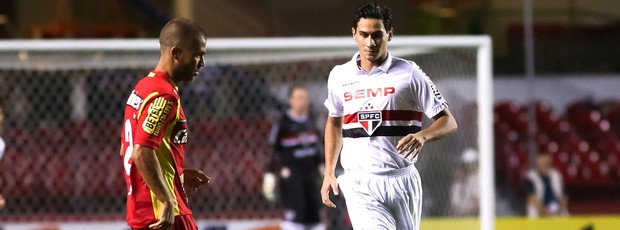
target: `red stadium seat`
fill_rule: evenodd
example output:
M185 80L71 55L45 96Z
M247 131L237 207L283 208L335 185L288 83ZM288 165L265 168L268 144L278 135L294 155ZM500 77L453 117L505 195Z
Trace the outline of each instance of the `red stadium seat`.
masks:
M612 187L614 183L610 174L610 167L605 162L601 162L603 163L592 165L585 165L581 167L580 172L582 179L585 183L585 185L589 186L593 188L607 188Z
M498 119L507 123L511 129L516 131L520 134L524 134L527 133L527 115L526 111L522 110L519 106L511 102L501 102L496 105L494 110L496 115L498 116Z
M538 131L543 133L552 134L557 134L563 131L563 126L559 123L561 123L561 119L554 112L549 104L545 102L538 102L536 105L536 119L538 127Z
M53 197L56 196L69 196L73 191L73 179L71 171L70 173L71 168L67 160L60 154L48 153L44 155L43 154L39 155L38 165L43 170L41 171L42 175L45 179L43 181L44 187L48 195Z
M553 153L551 154L553 163L556 165L569 165L571 162L571 156L568 152L562 151L561 152Z
M614 104L609 106L609 109L605 115L604 118L610 122L611 126L610 128L613 133L620 136L620 101L616 101Z
M25 155L20 152L13 151L13 148L8 148L2 161L1 160L2 169L0 172L3 176L3 182L4 180L2 191L8 196L15 196L32 195L34 186L33 184L35 176L34 173L34 165L33 156L29 155Z
M569 164L567 165L561 165L558 169L561 173L562 174L565 186L570 187L576 187L581 186L581 180L579 176L579 171L578 166L577 166Z
M613 152L620 152L620 138L618 138L615 134L611 133L608 132L600 136L598 139L594 140L595 142L595 148L600 152L604 154L605 154Z
M497 114L501 119L513 117L519 113L520 107L514 103L509 101L504 101L496 104L494 110L495 114Z

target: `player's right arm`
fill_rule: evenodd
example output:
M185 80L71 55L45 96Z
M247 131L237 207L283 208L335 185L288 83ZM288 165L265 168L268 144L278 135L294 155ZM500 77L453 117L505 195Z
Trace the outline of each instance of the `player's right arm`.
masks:
M546 216L547 214L546 209L543 204L541 200L537 197L533 182L529 179L526 180L527 200L526 200L528 208L532 207L533 208L534 208L538 216Z
M325 205L334 209L336 206L329 198L329 190L333 191L334 195L339 195L338 185L335 174L335 170L339 154L342 147L342 117L334 117L328 116L325 129L325 162L324 177L321 192L322 200Z
M156 213L157 222L148 226L152 229L170 229L174 221L174 210L175 200L174 191L168 186L162 171L161 165L157 155L156 150L162 143L167 127L176 116L178 101L174 96L167 94L160 94L156 92L149 95L140 106L137 110L137 127L130 129L134 131L132 137L126 139L133 140L127 143L134 148L131 151L131 159L135 167L150 191L154 195L161 205L161 213Z
M156 156L155 149L149 147L136 144L132 153L132 159L134 164L139 171L143 179L151 191L161 203L163 207L159 221L153 224L149 225L150 228L155 229L170 229L174 220L174 200L173 193L167 188L159 162Z
M276 172L278 167L277 164L279 152L281 148L280 141L281 138L280 133L280 122L277 122L272 125L268 141L272 149L272 150L267 157L265 165L265 172L263 177L262 190L262 194L267 200L272 202L276 200L276 194L275 189L277 185L277 179Z

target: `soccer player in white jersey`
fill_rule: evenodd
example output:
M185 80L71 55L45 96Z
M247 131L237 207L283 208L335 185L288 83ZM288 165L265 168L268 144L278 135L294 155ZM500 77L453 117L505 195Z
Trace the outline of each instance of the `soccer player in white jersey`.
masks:
M458 125L449 110L447 103L430 79L414 62L391 56L387 49L388 43L392 38L391 12L388 7L370 2L360 6L355 13L352 34L359 50L349 62L334 67L329 76L328 85L328 94L325 105L329 111L325 131L325 172L321 192L323 203L333 208L334 204L329 198L330 190L337 196L340 188L344 194L350 218L354 229L395 229L400 230L419 229L422 204L422 192L420 176L414 165L421 150L426 142L439 139L456 131ZM339 154L345 173L336 179L334 171ZM427 128L421 128L423 114L434 120Z

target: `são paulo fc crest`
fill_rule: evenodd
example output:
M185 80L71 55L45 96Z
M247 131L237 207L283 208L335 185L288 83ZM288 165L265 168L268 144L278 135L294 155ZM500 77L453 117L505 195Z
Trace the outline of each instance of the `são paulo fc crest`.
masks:
M362 126L369 136L371 136L374 131L379 127L382 121L382 115L381 111L361 111L359 112L358 113L358 121Z

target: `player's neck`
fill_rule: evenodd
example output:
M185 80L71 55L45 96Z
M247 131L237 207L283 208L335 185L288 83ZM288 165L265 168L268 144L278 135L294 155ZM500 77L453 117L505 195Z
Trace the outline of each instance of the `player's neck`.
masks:
M370 72L373 68L381 66L386 60L387 58L387 54L386 56L381 58L381 59L374 61L367 60L363 59L358 60L358 67L365 71L366 73Z
M547 176L549 175L551 170L549 169L551 168L538 168L538 171L543 175Z
M161 63L160 61L153 71L157 72L161 72L165 74L168 78L168 79L176 84L178 84L178 80L177 82L172 74L171 68L167 67L168 66L164 64L166 63Z
M289 116L300 119L305 119L308 115L307 111L299 110L295 110L289 109L288 112Z

